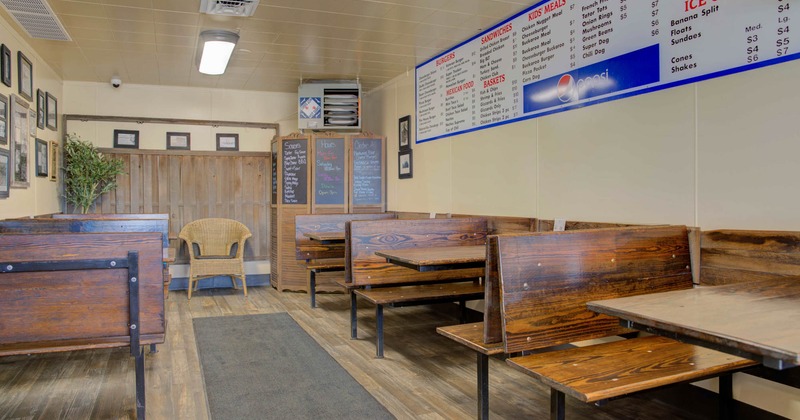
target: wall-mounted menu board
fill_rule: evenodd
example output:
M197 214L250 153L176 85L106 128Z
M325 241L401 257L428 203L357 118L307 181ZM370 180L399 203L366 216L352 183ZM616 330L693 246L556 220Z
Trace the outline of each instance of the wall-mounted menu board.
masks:
M352 195L352 205L379 205L383 203L383 199L382 195L383 191L384 179L383 138L370 138L354 137L352 141L353 178Z
M282 141L282 161L283 189L282 198L283 204L307 204L308 179L307 175L308 167L308 139L293 139Z
M790 0L680 0L546 0L533 6L416 67L416 121L418 143L671 87L796 59L800 57L800 3L790 8Z
M345 166L345 138L316 138L314 146L315 151L314 174L314 203L317 205L328 205L330 204L341 205L345 204L345 189L346 185Z

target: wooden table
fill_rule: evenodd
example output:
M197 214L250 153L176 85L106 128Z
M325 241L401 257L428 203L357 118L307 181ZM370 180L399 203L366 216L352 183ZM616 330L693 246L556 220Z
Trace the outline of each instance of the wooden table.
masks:
M800 317L800 279L776 279L719 286L703 287L671 292L589 302L587 307L593 311L621 318L621 325L659 334L759 361L768 367L780 370L800 365L800 326L797 321Z
M388 262L422 272L469 268L477 268L485 266L486 250L486 245L472 246L433 247L417 248L411 248L377 251L375 255L386 258Z
M303 234L306 237L319 241L324 244L341 243L345 241L345 231L337 231L335 232L307 232Z

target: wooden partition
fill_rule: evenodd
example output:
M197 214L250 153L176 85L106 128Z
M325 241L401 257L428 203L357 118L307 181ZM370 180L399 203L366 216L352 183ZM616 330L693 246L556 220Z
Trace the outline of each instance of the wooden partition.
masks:
M124 160L126 174L118 177L119 186L116 190L102 196L93 211L97 213L168 213L170 218L170 247L175 249L177 263L189 263L186 248L178 238L178 233L185 224L200 218L217 217L233 219L243 223L253 232L253 237L248 240L245 249L245 260L265 260L269 258L268 252L269 230L268 220L269 202L269 175L270 154L265 152L209 152L102 149L103 154Z
M800 276L800 232L792 231L721 230L702 231L700 235L700 285L718 285L778 278L787 278Z

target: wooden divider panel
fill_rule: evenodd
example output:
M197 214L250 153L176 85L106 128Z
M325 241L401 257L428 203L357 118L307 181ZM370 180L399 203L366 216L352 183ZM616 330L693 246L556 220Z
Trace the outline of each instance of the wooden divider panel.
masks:
M700 241L701 245L700 260L700 283L706 285L717 285L796 276L800 275L800 232L786 231L725 230L702 232Z
M88 218L32 219L16 219L0 221L0 233L4 234L17 233L83 233L142 232L156 232L161 234L162 248L167 248L169 244L168 235L168 220L163 218L159 219L93 219Z
M487 233L487 223L485 219L473 218L457 219L382 220L378 221L354 221L346 223L346 235L348 242L346 246L346 280L356 286L455 280L482 277L485 270L481 268L422 272L388 263L384 258L374 255L375 251L389 249L400 249L414 247L431 247L485 245Z
M687 230L685 226L658 226L541 233L526 235L498 236L499 265L505 351L510 353L619 334L625 331L615 318L590 312L585 306L588 301L690 288L692 284Z

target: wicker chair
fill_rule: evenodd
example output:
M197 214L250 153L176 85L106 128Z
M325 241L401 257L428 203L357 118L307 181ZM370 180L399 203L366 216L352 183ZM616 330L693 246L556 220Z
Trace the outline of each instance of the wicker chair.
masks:
M244 224L234 220L219 218L208 218L196 220L185 225L178 236L186 242L187 247L190 257L190 270L189 277L188 298L191 299L192 291L199 279L225 275L230 276L234 289L238 289L236 282L237 277L241 279L245 296L247 296L247 291L243 260L245 241L253 235ZM235 254L231 254L235 246Z

